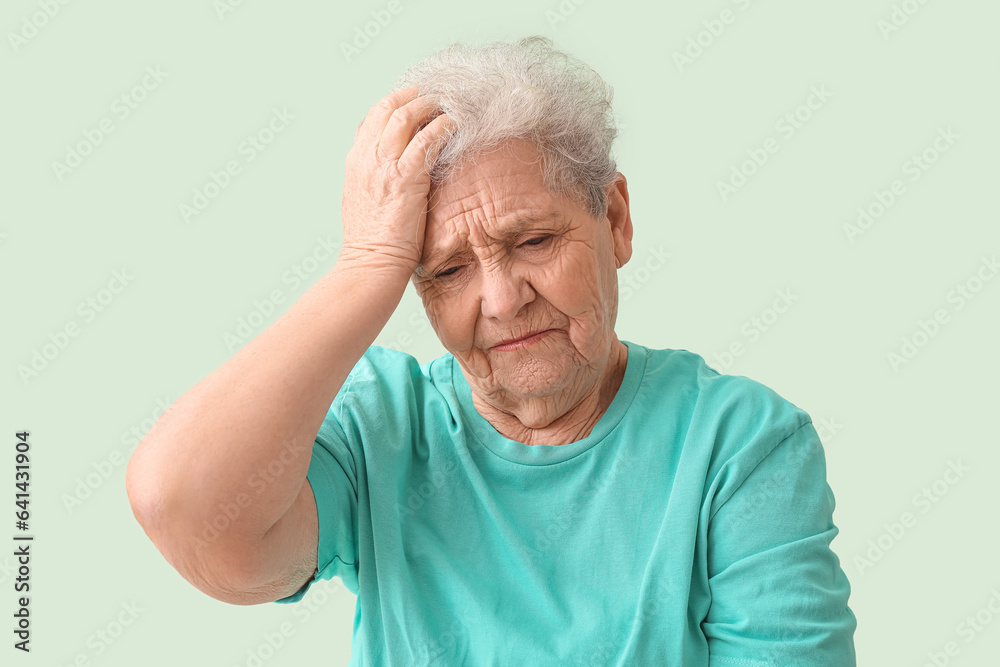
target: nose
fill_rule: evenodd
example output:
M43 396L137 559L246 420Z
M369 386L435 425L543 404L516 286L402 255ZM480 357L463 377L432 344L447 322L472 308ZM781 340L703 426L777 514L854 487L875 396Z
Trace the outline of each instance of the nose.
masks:
M526 304L535 299L535 291L524 277L513 273L509 267L497 264L490 267L481 272L481 309L483 316L501 321L509 321L515 319Z

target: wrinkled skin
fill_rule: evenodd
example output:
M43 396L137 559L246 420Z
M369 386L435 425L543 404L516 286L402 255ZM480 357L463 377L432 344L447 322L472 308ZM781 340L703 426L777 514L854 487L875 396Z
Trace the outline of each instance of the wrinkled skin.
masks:
M587 436L609 406L623 379L628 350L614 332L618 300L616 271L630 259L632 232L626 180L622 174L609 190L607 217L597 221L581 206L544 188L537 151L529 144L518 139L479 157L430 193L421 263L412 279L439 340L454 355L470 385L476 410L502 435L527 445L572 443ZM548 336L517 350L492 349L500 342L550 328ZM559 218L532 222L511 237L505 234L522 216L551 214ZM460 249L456 254L440 253L457 245Z

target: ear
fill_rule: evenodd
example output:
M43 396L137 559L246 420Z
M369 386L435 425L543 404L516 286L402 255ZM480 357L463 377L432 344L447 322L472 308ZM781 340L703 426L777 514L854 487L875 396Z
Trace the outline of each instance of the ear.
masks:
M613 249L616 260L617 267L620 268L628 262L632 254L632 246L633 230L629 207L629 196L627 188L627 180L623 174L619 172L615 181L607 192L607 210L606 217L609 222L613 240Z

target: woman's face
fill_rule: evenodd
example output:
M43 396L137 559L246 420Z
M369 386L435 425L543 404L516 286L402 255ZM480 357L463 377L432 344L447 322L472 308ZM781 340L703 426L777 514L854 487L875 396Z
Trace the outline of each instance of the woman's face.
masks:
M422 262L412 278L431 323L443 346L457 358L473 390L493 404L511 404L556 393L575 394L574 383L584 394L604 371L617 338L614 332L618 297L616 270L630 259L632 234L624 176L610 189L608 216L598 221L568 198L550 193L543 185L537 151L527 142L515 141L479 157L431 193ZM521 344L504 346L499 343L541 331L547 332Z

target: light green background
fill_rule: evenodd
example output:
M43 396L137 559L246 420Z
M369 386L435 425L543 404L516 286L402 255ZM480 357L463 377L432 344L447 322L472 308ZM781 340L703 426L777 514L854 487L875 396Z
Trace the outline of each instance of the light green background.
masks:
M859 665L921 665L952 640L960 652L948 662L963 667L995 665L1000 649L1000 619L963 635L958 625L984 608L1000 585L996 512L999 280L988 281L961 310L948 294L1000 251L997 207L1000 5L986 0L898 2L916 12L889 35L879 28L895 11L891 0L814 3L769 0L666 3L606 0L480 3L400 0L402 10L349 62L340 47L389 3L245 2L221 16L211 1L151 4L113 0L68 3L23 45L10 41L41 8L38 0L7 0L1 13L0 282L3 298L3 361L0 372L0 542L13 545L13 432L32 431L32 654L11 649L12 555L0 556L0 610L5 619L0 664L69 665L80 655L100 666L245 665L271 633L294 630L264 665L347 665L355 597L334 581L314 587L305 606L230 606L203 595L169 567L132 517L120 465L81 503L68 509L65 498L115 454L131 451L121 434L149 427L159 401L170 403L232 355L224 337L277 289L284 301L252 331L257 335L332 265L333 257L310 265L320 237L338 243L343 164L358 122L408 65L451 42L547 35L596 69L613 87L622 130L615 152L629 185L636 246L632 262L623 268L618 336L652 347L686 348L718 368L759 380L834 428L822 431L840 534L833 544L852 583ZM427 361L443 353L411 287L378 340ZM185 223L178 208L233 158L243 170L204 212ZM725 202L716 184L771 137L781 148ZM907 189L875 224L850 242L844 228L897 178ZM60 180L52 166L107 117L116 127L77 168ZM295 118L252 163L238 151L241 142L267 125L274 107L287 109ZM894 369L888 358L940 308L949 319L909 362ZM81 329L37 376L23 380L18 370L71 322ZM114 113L115 100L142 83L146 67L159 67L167 76L124 120ZM904 164L931 146L940 127L959 137L915 183ZM807 101L814 85L833 94L789 139L775 125ZM116 269L135 277L91 322L77 306L105 290ZM674 58L727 8L733 19L687 67ZM747 335L754 316L765 317L779 289L798 298L757 340ZM110 646L95 638L133 601L143 610ZM886 529L907 511L915 518L898 540ZM951 460L971 468L952 485L942 480ZM868 568L859 563L879 540L890 548ZM283 278L296 265L313 268L298 287ZM719 356L736 341L745 351L729 365ZM938 482L933 506L914 500ZM664 265L653 260L652 249L671 255Z

